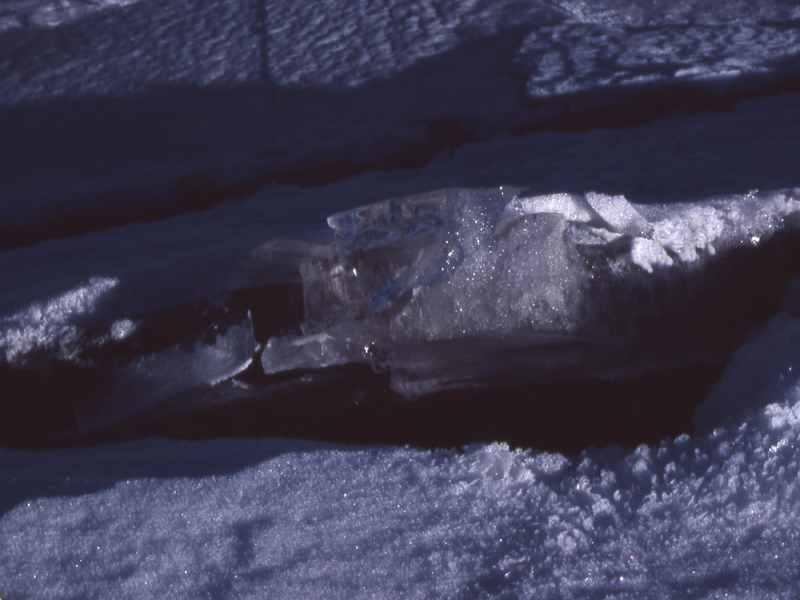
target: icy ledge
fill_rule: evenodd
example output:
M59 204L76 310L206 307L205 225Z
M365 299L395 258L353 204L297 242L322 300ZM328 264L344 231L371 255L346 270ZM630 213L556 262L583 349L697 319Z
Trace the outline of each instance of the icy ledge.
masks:
M391 373L391 388L407 397L460 387L537 382L577 376L611 377L693 361L718 359L734 349L717 342L744 325L730 322L731 313L752 324L747 307L760 286L754 281L744 283L732 265L753 269L751 257L777 233L795 230L799 191L762 192L685 204L635 205L622 197L597 193L527 196L520 190L503 187L485 190L453 189L420 196L389 200L332 216L328 220L337 240L327 247L309 246L299 266L303 287L305 318L298 332L269 338L260 360L265 374L361 362ZM776 273L797 268L791 251L767 258ZM286 256L281 242L264 247L262 258ZM720 316L710 299L727 305ZM755 269L754 278L769 277Z
M330 216L328 230L262 244L225 279L230 291L174 306L164 297L139 307L130 280L99 277L0 319L0 373L13 384L0 437L29 444L69 430L95 431L148 414L158 422L160 409L200 413L210 407L256 404L274 435L288 435L274 423L301 421L300 412L337 414L363 401L372 405L451 391L474 391L472 402L483 402L482 388L516 388L519 398L540 397L530 387L602 380L608 385L710 366L714 369L699 375L704 390L682 388L682 398L704 397L710 381L752 332L780 312L787 283L800 275L799 190L769 191L681 204L643 205L603 193L527 195L523 190L504 187L488 189L453 189L385 201ZM607 389L608 401L620 408L619 389ZM577 387L572 395L597 397L597 390ZM40 413L52 421L52 431L40 426Z

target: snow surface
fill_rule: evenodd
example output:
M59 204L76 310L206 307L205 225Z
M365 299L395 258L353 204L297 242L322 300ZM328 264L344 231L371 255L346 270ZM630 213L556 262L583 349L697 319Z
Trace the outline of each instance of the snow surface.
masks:
M0 156L0 218L7 229L3 248L138 220L157 219L249 194L270 181L306 184L389 166L420 166L440 152L472 140L528 130L584 124L579 115L623 104L621 117L613 107L607 118L624 122L632 112L644 120L686 107L724 104L726 93L754 94L773 85L791 88L797 76L798 9L791 3L761 2L720 6L709 2L593 4L533 0L492 2L437 0L409 3L398 0L303 2L276 0L196 0L178 5L147 0L108 2L30 0L2 4L0 12L0 132L15 143L3 146Z
M377 447L320 449L281 441L188 443L156 441L86 450L24 454L2 450L2 473L8 510L0 521L0 577L4 598L135 597L473 598L792 598L797 577L800 446L797 429L799 405L790 401L772 404L736 425L699 438L681 437L630 452L612 448L572 457L509 449L505 444L474 445L460 452Z
M800 7L791 1L441 0L288 1L6 0L0 11L0 598L740 598L794 598L799 583L800 265L797 259ZM495 384L601 376L604 385L681 365L728 364L684 431L647 446L590 448L574 454L512 448L501 439L458 449L335 445L286 439L180 441L155 439L73 448L51 446L93 441L87 434L144 413L157 420L170 408L187 418L208 403L260 402L274 419L312 417L280 410L279 403L316 405L323 420L371 398L351 377L343 390L324 387L344 364L356 361L390 374L403 403L436 389L488 384L487 411ZM588 385L581 400L610 403L599 429L618 419L643 432L650 426ZM491 416L546 428L534 397L528 411ZM581 431L585 414L573 410L563 430ZM445 427L463 426L457 408ZM30 452L9 446L50 445Z

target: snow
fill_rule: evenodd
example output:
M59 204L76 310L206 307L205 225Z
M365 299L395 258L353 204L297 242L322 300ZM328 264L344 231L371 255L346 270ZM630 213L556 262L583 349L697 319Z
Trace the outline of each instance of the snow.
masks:
M739 349L732 358L729 366L695 416L695 426L702 431L734 421L749 409L756 409L775 402L793 403L796 399L798 362L797 350L798 320L794 314L781 313L768 322L762 330Z
M17 499L0 521L0 545L5 559L0 567L4 597L227 597L252 596L325 598L414 597L662 598L695 595L705 598L790 598L796 576L798 496L797 404L774 404L739 425L698 438L681 437L630 452L612 448L571 457L510 449L504 444L476 445L460 451L427 451L404 448L311 448L288 442L149 442L76 451L25 454L3 451L4 495ZM17 491L42 489L43 481L50 486L44 494ZM226 462L237 465L231 472L224 472Z
M751 85L748 79L759 77L768 82L784 77L779 65L796 63L798 31L781 24L757 25L753 23L713 24L700 21L658 27L652 21L643 27L575 22L540 28L527 37L521 48L516 68L530 73L526 87L529 96L536 99L580 93L595 95L606 88L623 88L699 84L728 91L740 85Z
M74 359L79 351L81 344L79 329L73 321L91 315L102 298L116 287L119 282L112 278L93 278L86 285L78 287L48 301L31 305L27 310L0 319L0 346L8 363L13 364L22 362L25 356L44 350L49 351L63 359Z
M797 83L800 9L790 1L640 0L426 0L292 1L12 0L0 4L0 510L0 598L685 598L794 598L797 582L800 445L800 276ZM426 447L333 444L282 438L184 440L151 438L258 434L261 426L272 433L348 439L334 428L414 429ZM628 428L627 446L589 447L582 434ZM560 445L530 435L516 448L503 431L566 432ZM477 435L475 442L456 449L444 442L462 430ZM648 420L688 412L678 427ZM667 398L652 382L680 391Z
M689 107L726 106L728 94L755 95L773 85L790 90L796 77L798 13L793 5L760 2L752 6L718 7L703 3L670 3L670 10L638 3L588 8L565 2L460 2L436 0L410 4L395 0L302 3L195 0L180 6L142 0L131 2L51 2L42 0L4 5L1 15L20 24L0 31L0 127L15 144L0 155L0 217L10 230L2 242L5 247L183 213L189 207L207 208L233 196L247 196L269 181L302 184L382 167L419 166L465 142L556 126L585 126L580 114L604 113L614 123L636 116L644 121ZM645 96L625 96L631 86L646 91Z

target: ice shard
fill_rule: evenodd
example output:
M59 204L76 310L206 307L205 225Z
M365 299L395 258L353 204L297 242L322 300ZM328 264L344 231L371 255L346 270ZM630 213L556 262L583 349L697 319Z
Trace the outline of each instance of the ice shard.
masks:
M246 318L232 318L226 323L215 324L194 339L136 359L113 369L113 388L99 405L88 403L79 404L75 411L76 422L81 431L86 432L104 428L149 411L167 401L187 392L199 392L236 375L248 367L257 349L249 314Z

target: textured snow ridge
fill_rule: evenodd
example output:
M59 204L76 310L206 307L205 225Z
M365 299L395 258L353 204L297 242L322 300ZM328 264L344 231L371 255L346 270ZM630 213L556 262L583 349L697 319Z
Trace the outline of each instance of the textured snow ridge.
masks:
M85 285L78 287L46 302L38 303L19 313L0 318L0 354L10 365L21 365L32 355L44 353L54 355L63 360L75 360L87 340L80 320L86 321L96 309L97 304L120 283L116 279L110 278L94 278ZM112 325L112 338L121 339L126 336L126 323L121 322Z
M253 597L292 598L598 598L781 598L796 585L800 514L798 405L778 403L728 429L717 429L705 439L683 436L625 454L612 448L568 459L560 455L515 451L502 444L470 446L461 452L382 448L289 452L229 475L151 478L131 477L116 481L112 473L126 469L125 447L79 451L71 467L65 457L51 456L69 476L51 481L50 497L29 496L0 518L0 587L4 598L124 597L157 598ZM51 457L2 451L4 464L17 466L6 492L36 481ZM185 445L149 441L132 447L138 457L166 465ZM235 442L215 442L216 460L238 450ZM74 496L68 490L88 488L97 490ZM260 454L250 444L249 456Z
M149 0L136 0L126 2L32 2L29 20L51 20L44 32L37 28L0 32L6 49L0 63L1 103L40 102L47 99L72 99L96 96L123 96L144 92L149 86L161 84L202 86L260 81L259 39L251 27L257 16L251 2L229 1L214 3L194 0L182 6L168 6ZM5 20L25 19L24 12L13 8L5 10Z
M101 10L111 7L133 4L141 0L7 0L0 8L0 34L6 31L26 27L34 28L53 27L71 22Z
M281 85L353 87L374 79L393 76L424 59L453 50L456 46L496 34L502 29L511 25L532 27L555 20L552 9L543 2L527 0L520 2L505 0L489 3L472 0L427 0L411 3L401 0L368 0L361 2L326 1L315 4L312 17L296 1L279 0L266 3L270 21L269 36L269 56L270 72L274 80Z
M703 322L714 317L692 303L704 294L722 294L731 281L678 283L733 252L757 247L787 225L784 218L800 208L797 191L762 193L695 203L656 206L634 205L623 197L592 193L523 197L509 187L487 190L450 190L384 202L331 216L329 222L338 242L298 265L304 288L305 319L301 334L270 338L260 359L265 373L365 361L378 369L390 369L393 389L409 395L479 383L482 378L534 378L606 372L636 367L634 356L647 354L643 347L664 346L652 361L690 360L699 356L693 341L647 339L649 331L669 335L679 327L705 332ZM681 323L669 323L666 316L675 301L685 306ZM650 296L645 306L625 299L641 292Z
M761 2L716 4L705 2L666 3L662 6L648 2L614 4L531 0L494 2L430 0L410 4L400 0L369 0L357 3L333 0L308 5L288 0L222 1L192 0L188 7L171 7L147 0L24 0L5 3L0 8L0 35L17 31L6 53L9 69L4 69L2 103L91 95L127 95L154 83L204 86L261 82L264 75L280 86L350 87L396 75L418 62L499 33L511 27L524 29L530 34L520 47L522 63L540 69L532 73L528 92L537 97L612 85L661 84L667 79L729 77L772 70L777 60L795 55L799 10L790 3ZM95 33L90 38L72 35L70 49L59 47L59 36L35 37L41 27ZM44 57L24 54L32 43L47 51Z
M605 25L569 23L544 27L530 34L522 45L517 67L530 73L526 88L530 98L539 99L596 91L609 88L696 84L701 82L722 92L738 78L745 76L767 76L767 83L788 75L774 69L781 64L795 63L794 70L798 70L800 28L778 24L772 25L744 24L722 25L671 25L659 27L612 29Z
M0 4L0 131L19 142L0 157L0 217L8 230L0 242L6 248L204 208L250 194L269 181L313 186L367 171L424 165L443 150L506 133L575 126L597 126L606 119L623 126L667 114L671 109L726 106L732 97L793 88L798 70L798 18L796 5L772 2L722 3L637 3L584 5L578 2L428 0L410 3L399 0L330 0L310 4L288 0L192 0L180 5L149 0L24 0ZM620 111L618 92L635 89Z
M712 0L683 0L656 3L646 0L548 0L548 4L558 8L576 20L599 23L617 27L626 25L638 27L661 24L683 24L691 22L707 24L723 24L741 20L776 21L790 21L800 18L800 8L790 0L766 1L732 0L723 4Z

